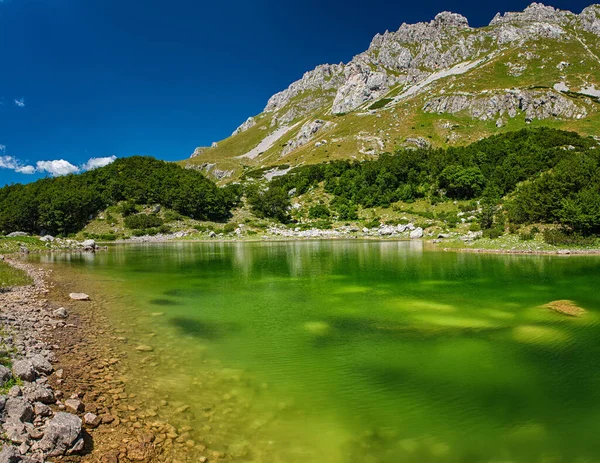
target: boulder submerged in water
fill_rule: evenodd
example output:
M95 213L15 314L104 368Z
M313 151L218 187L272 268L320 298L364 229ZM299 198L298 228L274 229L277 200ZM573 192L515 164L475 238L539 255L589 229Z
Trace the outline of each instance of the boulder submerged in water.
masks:
M549 309L560 314L573 317L579 317L585 314L586 310L576 305L573 301L567 300L557 300L545 305L544 307Z
M90 296L84 293L70 293L69 296L72 299L78 301L88 301L90 300Z

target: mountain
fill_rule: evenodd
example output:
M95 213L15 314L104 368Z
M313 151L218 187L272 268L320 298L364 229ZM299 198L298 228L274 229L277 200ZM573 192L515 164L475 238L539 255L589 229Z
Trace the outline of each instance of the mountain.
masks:
M491 134L520 129L527 126L544 126L577 131L585 135L600 135L600 5L591 5L578 14L533 2L524 12L497 14L487 27L471 28L467 19L458 14L443 11L428 23L402 24L398 30L376 35L366 51L356 56L347 64L320 65L269 99L263 112L246 120L230 137L207 148L198 148L190 159L182 162L186 167L200 169L222 182L231 181L250 171L261 169L270 177L280 175L289 167L338 159L369 159L401 147L439 147L468 144Z

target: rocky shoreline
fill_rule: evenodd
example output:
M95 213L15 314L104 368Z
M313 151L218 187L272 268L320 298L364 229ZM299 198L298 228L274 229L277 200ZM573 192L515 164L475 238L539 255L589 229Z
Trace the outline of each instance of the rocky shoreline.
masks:
M48 343L48 332L67 325L68 312L63 308L52 309L44 298L49 292L44 279L45 273L21 262L6 261L11 265L24 271L33 279L33 285L15 288L0 294L1 308L0 321L2 328L0 379L2 393L0 397L1 421L4 444L0 453L0 462L18 463L32 463L43 462L47 458L78 454L84 450L86 440L83 424L97 425L99 418L92 413L85 414L82 419L75 413L83 411L83 405L77 396L65 397L63 392L50 385L50 376L54 377L56 385L61 383L62 370L55 370L53 364L56 360L55 351L57 347Z
M143 400L131 383L130 353L122 348L127 343L120 330L112 328L102 308L103 302L91 296L91 300L74 300L67 289L76 286L37 266L21 261L16 256L4 262L27 273L34 282L28 286L11 288L0 293L0 335L7 368L0 367L0 378L6 375L0 394L0 463L35 463L59 461L78 463L177 462L197 462L220 461L225 455L190 438L191 428L184 423L176 427L170 423L171 416L179 413L169 401L167 392L163 399L153 404ZM136 359L153 353L135 352Z

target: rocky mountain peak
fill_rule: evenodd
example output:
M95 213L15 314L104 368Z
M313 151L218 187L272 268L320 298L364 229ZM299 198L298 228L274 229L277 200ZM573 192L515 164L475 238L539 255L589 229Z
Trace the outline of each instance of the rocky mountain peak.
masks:
M502 15L499 12L490 23L490 26L512 23L536 22L555 23L563 23L571 13L570 12L562 11L550 6L547 6L541 3L534 2L530 5L522 12L508 12Z
M445 10L431 20L414 24L402 24L397 30L375 35L367 50L354 56L348 63L320 65L270 98L262 114L247 120L235 130L226 150L199 150L193 155L201 158L194 161L216 177L218 172L213 169L225 152L238 162L278 162L284 158L292 164L301 160L296 156L345 157L359 158L401 146L409 146L417 139L420 145L455 144L508 125L516 127L542 120L549 120L572 127L578 120L597 128L600 120L600 5L591 5L578 14L533 2L523 11L497 14L488 27L470 27L466 17Z
M459 14L445 11L436 15L433 21L434 24L438 26L451 26L455 27L468 28L469 24L467 18Z

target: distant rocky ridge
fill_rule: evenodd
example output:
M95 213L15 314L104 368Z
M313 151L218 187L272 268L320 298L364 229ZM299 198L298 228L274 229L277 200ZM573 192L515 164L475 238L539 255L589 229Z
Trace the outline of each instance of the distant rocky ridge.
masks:
M220 170L232 171L232 179L246 166L272 164L289 160L291 164L373 154L405 144L409 138L429 137L436 145L471 141L469 137L479 138L507 125L512 118L523 124L538 121L559 120L571 127L572 121L599 118L600 74L600 5L591 5L578 14L534 2L522 12L497 14L487 27L473 28L465 17L457 13L442 12L429 22L401 25L397 31L377 34L366 51L357 55L348 63L320 65L284 90L272 96L260 115L248 118L228 139L209 149L194 153L197 159L187 165L216 164ZM426 114L480 121L475 130L452 130L457 124L452 120L431 121ZM231 165L226 170L219 166L225 160Z

